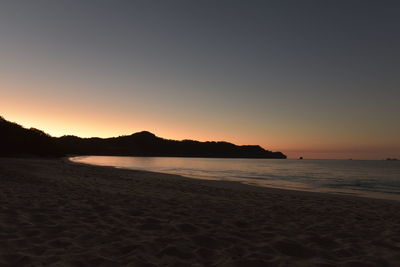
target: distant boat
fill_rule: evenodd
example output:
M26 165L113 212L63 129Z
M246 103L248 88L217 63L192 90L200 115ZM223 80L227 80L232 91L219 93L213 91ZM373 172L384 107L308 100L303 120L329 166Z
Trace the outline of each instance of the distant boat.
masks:
M388 158L385 160L390 161L396 161L399 159L395 158Z
M299 160L302 160L303 158L304 157L299 157Z

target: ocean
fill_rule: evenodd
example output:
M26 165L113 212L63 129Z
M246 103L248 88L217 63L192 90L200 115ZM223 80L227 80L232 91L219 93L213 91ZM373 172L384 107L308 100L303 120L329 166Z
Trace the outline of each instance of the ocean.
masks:
M69 158L73 162L130 169L151 171L182 175L187 177L201 179L224 180L239 181L247 184L294 190L343 194L389 199L400 200L400 161L368 160L312 160L306 159L302 160L286 159L241 159L205 158L157 157L136 157L114 156L80 156Z

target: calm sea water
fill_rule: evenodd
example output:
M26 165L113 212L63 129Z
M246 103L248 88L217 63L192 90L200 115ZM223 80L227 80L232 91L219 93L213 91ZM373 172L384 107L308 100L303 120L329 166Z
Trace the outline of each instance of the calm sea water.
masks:
M348 194L381 198L400 199L400 161L346 160L302 160L252 159L228 159L206 158L177 158L155 157L127 157L105 156L83 156L70 158L73 162L140 170L144 170L182 175L187 177L204 179L240 181L249 184L288 189Z

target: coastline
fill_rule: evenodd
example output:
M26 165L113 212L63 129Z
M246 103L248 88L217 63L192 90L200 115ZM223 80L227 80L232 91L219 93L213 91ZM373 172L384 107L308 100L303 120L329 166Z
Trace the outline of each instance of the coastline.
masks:
M67 159L32 159L0 158L1 200L0 226L4 231L0 238L1 255L0 260L1 265L58 265L77 266L81 265L120 266L275 266L279 265L312 266L400 266L400 214L400 205L398 201L351 196L260 187L229 181L199 180L176 175L89 165L71 162Z
M223 181L240 183L245 185L293 191L329 194L358 197L389 200L400 201L400 194L377 192L379 191L358 190L342 188L326 187L315 187L299 184L293 184L293 182L275 181L259 179L233 178L217 176L194 175L187 173L179 173L179 171L170 172L166 171L156 170L136 169L131 167L123 166L117 166L98 164L78 160L82 158L90 158L93 156L69 156L64 158L67 162L79 164L85 164L91 166L103 166L121 169L167 174L180 176L186 178L200 180ZM130 156L117 156L120 157L125 157L130 158ZM198 158L201 159L211 159L209 158ZM225 158L225 160L230 160L230 158ZM218 160L222 158L214 158ZM74 160L74 158L78 159Z

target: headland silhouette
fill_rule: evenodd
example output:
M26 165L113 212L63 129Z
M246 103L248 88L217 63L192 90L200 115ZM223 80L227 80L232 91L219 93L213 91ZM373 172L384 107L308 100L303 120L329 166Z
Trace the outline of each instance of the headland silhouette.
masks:
M203 142L192 140L184 140L180 141L165 139L157 136L150 132L144 131L125 136L106 138L83 138L75 136L71 136L53 137L43 131L33 128L27 129L16 123L8 121L0 116L0 142L1 146L0 155L6 156L13 155L61 156L68 155L107 155L130 156L150 156L173 157L205 157L228 158L268 158L285 159L287 156L280 152L274 152L264 149L257 145L244 145L240 146L230 143L222 141L217 142L211 141Z

